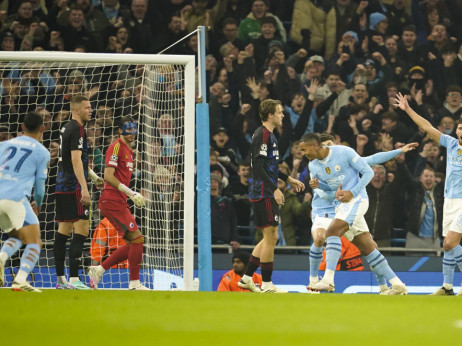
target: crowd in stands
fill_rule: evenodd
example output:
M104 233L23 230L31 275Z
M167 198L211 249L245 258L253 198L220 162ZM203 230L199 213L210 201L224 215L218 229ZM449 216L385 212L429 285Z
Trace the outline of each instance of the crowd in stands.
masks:
M306 132L329 133L335 137L335 143L350 146L363 156L399 148L409 142L420 142L419 149L374 167L374 177L368 187L370 204L366 219L374 239L382 246L390 245L393 229L406 229L409 237L431 246L440 242L445 171L445 150L428 139L405 114L394 106L393 98L398 91L409 96L410 106L443 133L455 136L456 121L462 116L462 21L462 2L458 0L169 0L2 0L0 4L0 49L6 51L42 50L88 52L190 54L197 55L197 35L193 32L199 24L207 27L207 83L211 136L210 168L212 175L212 238L215 244L231 244L236 250L240 243L253 243L260 235L253 228L250 207L246 194L249 176L249 149L253 132L260 126L258 111L259 103L267 98L280 99L286 108L282 127L276 129L281 159L280 169L295 178L306 176L307 163L298 149L298 139ZM0 139L5 139L26 109L20 109L20 98L39 83L53 89L54 105L61 103L60 108L42 108L48 128L45 144L52 152L52 160L56 160L56 133L62 120L68 118L67 97L81 75L77 70L66 76L66 83L58 83L60 76L21 76L3 75L1 86ZM296 195L290 186L280 186L287 200L281 211L280 245L310 245L310 190ZM96 121L89 125L88 131L100 152L94 155L95 172L101 171L104 143L98 143L100 133L111 139L116 106L102 102L120 82L122 77L94 90L90 84L84 91L95 101ZM161 161L168 160L167 152L175 149L175 144L165 147L173 137L164 131ZM142 96L137 93L130 104L133 111ZM136 77L142 68L124 72ZM176 122L174 113L162 121ZM189 33L193 33L180 43L174 44ZM45 103L48 95L37 95ZM237 229L247 229L246 236Z

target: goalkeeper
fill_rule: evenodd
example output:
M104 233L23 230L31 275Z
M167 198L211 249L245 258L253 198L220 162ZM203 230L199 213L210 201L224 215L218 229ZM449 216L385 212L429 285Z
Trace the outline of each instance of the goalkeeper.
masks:
M145 198L140 194L131 190L129 187L133 169L133 153L131 147L137 135L137 124L132 117L128 116L123 118L119 126L119 139L110 145L106 152L105 159L105 168L104 172L105 188L99 200L99 206L102 213L114 226L120 235L126 240L127 244L118 249L100 265L90 267L89 273L90 279L90 287L96 289L103 273L111 267L128 259L129 265L130 277L129 290L149 290L139 282L140 265L142 261L144 238L139 229L127 203L127 196L131 199L137 207L143 207L145 204Z

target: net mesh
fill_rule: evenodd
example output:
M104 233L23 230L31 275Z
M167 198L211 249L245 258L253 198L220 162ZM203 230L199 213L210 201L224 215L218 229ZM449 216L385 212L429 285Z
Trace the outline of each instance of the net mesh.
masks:
M46 196L39 216L44 244L40 259L31 279L36 287L53 287L56 282L52 247L56 230L54 193L57 170L60 128L70 119L69 99L76 94L83 94L90 99L94 112L91 120L87 125L87 133L93 170L101 177L104 172L104 153L108 146L118 138L117 124L125 114L134 117L139 123L135 152L135 165L131 188L145 195L147 202L143 209L131 207L145 240L144 254L140 279L146 286L156 289L182 288L183 264L183 221L184 139L184 96L185 74L184 65L145 65L44 62L36 63L16 61L12 62L0 62L2 103L1 107L2 139L18 135L25 114L31 110L43 113L46 129L42 143L50 150L51 158L49 174L46 184ZM99 212L97 203L100 193L92 186L92 204L90 222L90 235L82 260L83 269L102 260L125 242L114 232L95 232L103 217ZM104 274L100 288L127 288L129 279L127 266L125 262L116 268L112 268ZM17 271L19 260L14 258L10 261L7 276ZM84 271L81 279L88 282L88 277Z

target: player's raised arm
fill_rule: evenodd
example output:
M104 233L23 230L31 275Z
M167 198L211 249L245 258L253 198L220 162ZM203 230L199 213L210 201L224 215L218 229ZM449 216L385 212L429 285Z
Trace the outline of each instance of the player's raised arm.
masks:
M407 153L408 152L417 148L419 144L416 142L411 143L407 144L401 148L386 152L380 152L370 156L364 157L367 163L371 166L389 161L390 160L401 154Z
M416 113L409 105L406 96L404 96L400 93L397 93L395 100L395 106L399 107L401 110L405 111L414 122L418 126L424 130L431 138L439 143L441 135L441 132L434 128L429 121L425 119Z

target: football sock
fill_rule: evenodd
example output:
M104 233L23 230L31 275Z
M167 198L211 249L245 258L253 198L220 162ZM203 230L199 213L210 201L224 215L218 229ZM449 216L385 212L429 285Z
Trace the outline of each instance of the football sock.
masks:
M372 271L373 271L377 281L377 282L380 287L384 286L383 287L387 286L388 287L386 278L384 276L380 275L378 275L375 271L373 267L370 267Z
M21 258L19 271L16 276L14 281L17 283L23 283L26 281L27 277L34 267L39 257L40 253L40 248L38 244L28 244L26 247L24 252Z
M335 271L339 259L341 255L341 238L337 236L331 236L326 239L327 243L326 250L326 270L324 275L323 280L333 284L334 279Z
M255 257L252 255L251 254L247 268L245 274L243 278L243 280L245 276L252 278L254 273L258 268L260 265L260 258Z
M322 247L317 247L317 246L313 244L310 248L310 253L309 257L310 265L310 281L318 281L319 271L319 266L322 260Z
M269 282L273 281L271 280L273 269L273 263L275 262L267 262L263 263L262 261L261 265L262 281L265 282Z
M139 280L139 274L141 266L142 259L143 253L144 238L145 237L141 236L131 241L130 246L130 250L128 255L129 267L130 277L130 281Z
M9 239L5 241L0 251L0 261L4 264L8 258L9 258L22 247L22 243L20 240L16 238L10 237Z
M72 278L79 278L80 261L81 256L82 258L83 245L87 237L76 233L75 233L69 247L69 266L70 272L69 276Z
M124 245L111 254L101 265L104 269L105 270L107 270L113 266L124 261L128 259L130 249L130 245Z
M453 288L453 284L454 274L456 262L453 255L448 251L444 251L443 264L442 263L443 275L443 287L446 289L451 289Z
M65 235L58 232L55 233L54 247L53 249L54 253L56 272L56 274L59 278L59 276L63 277L64 275L65 251L66 253L66 243L69 238L69 237Z
M449 251L453 256L454 259L459 268L460 271L462 271L462 247L460 244L458 245Z
M402 284L401 280L399 279L390 267L387 261L383 255L375 248L371 253L366 256L365 257L368 262L370 266L374 268L374 272L378 277L382 276L393 285L396 284Z

